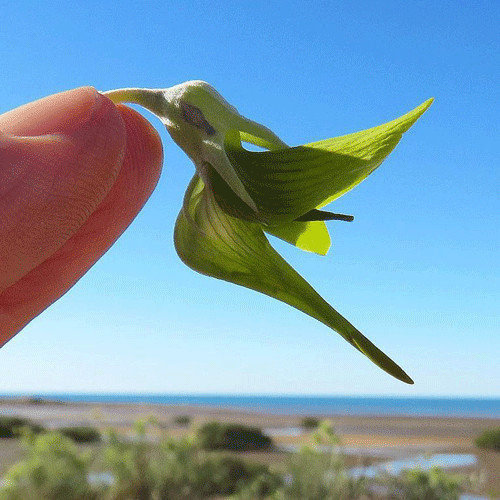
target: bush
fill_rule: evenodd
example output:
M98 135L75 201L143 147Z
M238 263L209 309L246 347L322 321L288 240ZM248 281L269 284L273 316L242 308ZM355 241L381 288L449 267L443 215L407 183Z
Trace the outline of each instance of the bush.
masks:
M90 500L97 498L96 494L89 485L87 479L87 474L90 455L80 453L72 441L58 433L47 433L36 435L27 431L22 439L27 449L27 458L12 467L5 476L0 492L1 500L79 500L83 499Z
M320 420L314 417L306 417L301 420L301 427L305 429L312 430L317 429L320 423Z
M277 486L279 480L269 472L268 467L264 465L254 463L234 457L228 456L215 456L208 459L206 473L205 485L209 487L207 493L214 495L228 495L233 494L255 483L260 485L261 492L255 498L271 492L271 488L272 479ZM264 482L264 478L268 479L267 483Z
M425 471L416 469L405 471L401 476L387 479L388 492L386 498L393 500L458 500L462 492L466 480L462 477L447 474L439 468L434 468L429 471Z
M27 419L19 417L0 416L0 438L10 438L19 437L23 428L27 428L33 433L39 433L44 430L42 426L38 425Z
M27 399L27 403L31 405L40 405L45 403L45 400L41 398L37 397L30 397Z
M179 415L181 416L176 416L173 420L174 424L181 426L189 426L191 422L191 417L190 417L186 415Z
M315 435L315 440L317 444L331 447L331 453L324 453L315 448L305 447L297 453L291 455L288 464L285 485L276 492L276 499L297 500L344 500L370 498L367 478L350 476L345 466L344 459L342 455L336 451L340 440L328 422L324 421L318 423L318 429Z
M260 429L239 424L212 422L208 422L198 429L197 434L197 440L202 449L215 450L249 451L269 449L272 445L271 438L263 434Z
M250 480L248 484L242 487L233 498L239 500L245 500L268 499L272 498L278 500L279 496L274 496L279 493L280 489L283 484L282 476L267 470Z
M61 434L77 443L88 443L97 442L101 440L101 436L99 431L93 427L78 426L74 427L59 428L59 431Z
M483 433L476 438L475 443L477 447L486 449L490 449L496 451L500 451L500 427L484 431Z
M187 438L175 441L171 439L163 440L159 446L146 441L144 432L141 430L133 441L123 441L114 434L110 434L109 442L105 450L102 466L111 473L115 481L106 492L106 499L129 499L144 500L154 498L163 499L194 500L235 494L255 483L261 487L255 491L270 492L279 484L279 478L270 473L267 466L247 462L235 457L208 454L198 448L194 442ZM256 499L265 496L256 494L250 498Z

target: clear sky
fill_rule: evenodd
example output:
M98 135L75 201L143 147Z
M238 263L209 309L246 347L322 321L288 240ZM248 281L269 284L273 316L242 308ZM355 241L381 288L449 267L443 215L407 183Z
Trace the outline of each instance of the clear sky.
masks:
M276 248L327 300L415 378L414 387L393 380L321 323L275 300L252 291L194 273L179 261L172 244L173 225L194 167L153 116L145 113L159 130L164 142L164 171L156 191L130 228L103 258L59 301L38 317L0 351L0 391L70 391L103 392L351 394L500 396L500 161L500 3L496 1L398 1L316 2L136 1L115 2L6 2L0 25L0 112L55 92L89 84L103 90L129 86L162 88L193 79L208 80L243 114L270 127L289 144L296 145L369 128L399 116L434 95L436 102L400 142L395 151L369 179L330 206L332 210L356 215L354 223L331 222L332 247L327 257L308 254L273 239Z

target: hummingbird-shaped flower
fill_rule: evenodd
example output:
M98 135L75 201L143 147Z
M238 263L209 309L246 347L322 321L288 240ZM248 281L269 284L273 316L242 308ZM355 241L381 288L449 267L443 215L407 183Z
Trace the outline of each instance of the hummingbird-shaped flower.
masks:
M184 263L198 272L253 289L282 301L315 318L334 330L381 368L403 382L414 383L410 377L322 298L269 244L265 233L274 235L302 249L326 255L331 241L324 221L333 219L352 220L350 216L320 210L325 206L358 184L379 166L407 131L432 103L432 98L399 118L380 126L352 134L290 148L269 129L244 117L212 87L204 81L191 81L165 89L121 89L104 93L115 103L130 102L142 105L160 118L174 140L194 162L196 172L189 185L175 227L174 239L177 252ZM243 148L242 141L266 149L262 151L249 151Z

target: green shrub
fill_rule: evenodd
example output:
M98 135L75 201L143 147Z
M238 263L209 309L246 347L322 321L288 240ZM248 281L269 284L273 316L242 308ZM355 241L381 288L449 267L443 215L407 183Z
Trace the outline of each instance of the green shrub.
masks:
M197 434L197 440L202 449L216 450L248 451L269 449L272 445L272 441L270 437L264 435L260 429L239 424L227 423L213 422L208 422L198 429Z
M89 443L96 442L100 441L101 437L100 432L96 429L92 427L80 426L73 427L60 428L59 432L63 435L78 443Z
M45 403L45 400L39 397L30 397L27 399L27 403L31 405L40 405Z
M373 498L370 491L368 480L362 477L352 477L345 466L344 457L338 451L339 439L329 421L319 421L314 437L317 446L326 446L331 448L330 452L321 452L321 448L309 447L303 447L299 452L290 455L286 470L284 485L275 492L273 499L280 500L344 500Z
M475 443L477 447L486 449L490 449L496 451L500 451L500 427L496 428L493 428L485 431L480 435L476 438Z
M0 438L10 438L19 437L23 428L27 428L32 432L36 434L41 432L44 430L42 426L38 425L27 419L20 417L16 417L0 416Z
M173 420L174 424L181 426L189 426L191 422L191 417L190 417L186 415L179 415L181 416L176 416Z
M28 420L17 417L10 417L2 416L0 419L0 437L5 438L11 438L16 437L16 429L28 425Z
M235 457L225 456L204 452L189 437L179 440L165 439L159 445L148 442L145 437L145 433L141 430L133 440L124 441L115 434L110 434L103 458L102 467L110 472L115 479L106 492L106 499L149 499L154 498L163 499L194 500L235 494L255 483L260 484L260 491L269 492L279 483L279 478L270 473L266 465L253 464ZM255 499L265 495L253 495Z
M305 417L301 420L300 424L302 428L310 430L316 429L319 425L320 424L320 420L314 417Z
M262 464L258 464L230 456L213 456L208 461L208 468L211 472L208 482L211 483L212 494L219 495L229 495L237 492L252 485L256 493L259 492L255 498L258 498L270 493L274 489L273 485L277 486L280 483L278 477L270 473L268 467Z
M386 483L388 490L386 497L390 500L458 500L464 488L465 480L462 476L446 474L444 471L437 467L427 471L416 469L406 471L398 477L389 478Z
M158 480L155 468L155 461L157 457L153 454L157 451L145 438L145 432L141 430L133 441L125 441L113 432L108 433L106 446L101 457L100 465L104 470L109 471L114 480L107 490L106 498L113 499L135 499L139 500L153 498L153 492L158 489ZM169 464L165 462L165 469Z
M87 475L90 457L88 454L80 453L72 441L58 433L47 433L36 435L27 431L23 438L23 442L27 449L27 457L15 465L8 471L0 488L0 499L5 500L90 500L97 498L96 492L92 490L87 481Z
M268 470L259 474L252 479L245 485L232 497L236 500L247 500L268 499L272 498L278 500L279 496L274 496L279 493L279 489L283 484L282 476Z
M290 456L288 464L285 484L276 493L275 498L281 500L337 500L366 499L371 498L368 480L362 477L353 477L348 474L342 455L335 451L338 440L332 429L321 424L321 434L318 438L318 444L332 446L332 452L324 453L313 448L305 447L297 453Z

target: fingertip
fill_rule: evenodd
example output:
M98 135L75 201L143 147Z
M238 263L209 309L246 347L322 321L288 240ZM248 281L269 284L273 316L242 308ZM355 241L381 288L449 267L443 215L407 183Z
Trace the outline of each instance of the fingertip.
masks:
M115 116L115 120L120 120L114 105L94 88L87 86L62 92L31 102L1 115L0 120L0 126L3 132L13 135L22 136L36 136L52 134L58 134L71 135L94 120L96 116L107 113Z
M40 171L41 177L50 173L63 187L56 189L54 198L62 203L60 212L51 205L49 216L57 230L46 232L47 218L40 210L33 210L34 214L24 218L28 227L23 233L33 237L34 232L30 225L44 229L42 236L46 233L50 236L51 247L40 253L38 244L30 245L37 250L27 264L10 266L21 272L0 295L0 346L9 340L30 321L69 289L113 243L128 226L140 210L157 184L162 167L163 151L161 140L157 131L142 115L124 105L116 105L92 87L83 87L37 101L0 117L0 126L4 132L16 136L32 136L63 133L69 137L57 147L65 152L64 161L54 162L54 153L47 154L47 162L40 162L40 155L35 155L37 161L27 167L33 180L35 171ZM68 220L68 214L79 214L85 212L86 222L66 228L61 226L60 220ZM40 147L52 148L52 137L17 139L20 145L28 147L31 142L40 142ZM65 237L55 241L54 236L63 232ZM78 206L69 208L68 201L74 201ZM36 217L43 218L43 225L36 223ZM9 247L9 254L19 255ZM91 195L91 201L80 194ZM79 191L70 196L72 189ZM81 179L88 179L83 186ZM17 157L32 157L24 154ZM49 191L54 194L54 186Z
M0 248L0 293L9 287L43 262L77 232L110 192L121 170L127 149L127 132L121 115L115 106L91 87L87 87L51 96L13 111L0 125L7 134L0 138Z
M136 178L142 183L144 191L152 192L158 181L161 172L163 161L163 148L160 136L152 124L139 113L125 105L119 104L117 108L123 120L127 136L127 150L126 154L131 165L131 170L139 170L138 174Z

